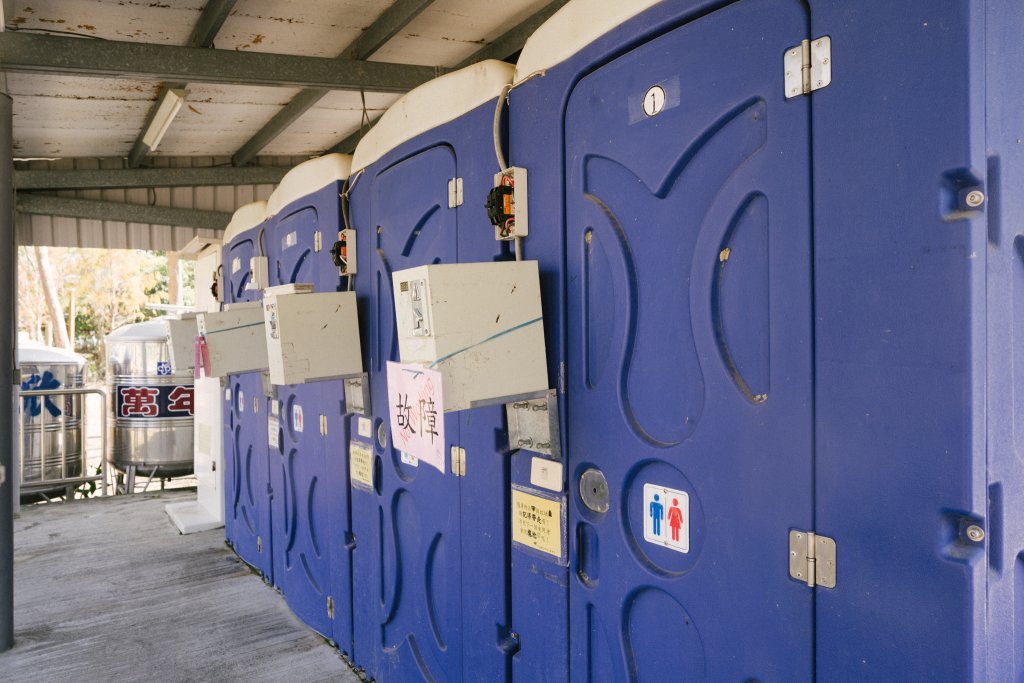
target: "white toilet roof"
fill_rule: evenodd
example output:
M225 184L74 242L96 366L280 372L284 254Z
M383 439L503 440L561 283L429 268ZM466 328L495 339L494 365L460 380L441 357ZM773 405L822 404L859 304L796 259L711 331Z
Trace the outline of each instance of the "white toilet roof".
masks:
M511 83L515 67L507 63L495 60L486 60L436 78L414 89L395 102L361 140L355 151L352 162L352 173L364 169L401 144L423 133L453 120L498 97L504 87Z
M623 23L645 11L663 0L571 0L554 14L533 33L523 47L515 71L515 83L536 72L545 70L563 62L594 41Z
M334 182L343 181L349 177L352 163L352 156L343 154L329 154L308 160L292 168L282 179L266 203L266 216L271 217L277 215L282 209L293 202Z
M243 205L236 210L224 232L222 239L225 245L229 244L234 237L262 223L267 218L267 202L261 200Z

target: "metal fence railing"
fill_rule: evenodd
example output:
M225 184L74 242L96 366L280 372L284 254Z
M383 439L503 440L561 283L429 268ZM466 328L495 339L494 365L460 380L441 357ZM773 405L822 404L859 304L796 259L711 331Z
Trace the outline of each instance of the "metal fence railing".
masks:
M19 453L19 480L21 494L43 493L64 489L66 498L70 498L75 488L90 482L101 481L102 495L107 496L107 392L100 388L89 387L85 388L64 388L41 390L21 390L18 395L21 399ZM67 409L74 397L83 397L96 394L101 397L103 409L99 411L101 426L101 474L88 475L86 411L81 410L69 417ZM63 405L53 410L26 411L26 399L36 398L53 406L52 398L63 397ZM27 471L26 462L34 468L38 462L38 474ZM59 447L59 461L51 450ZM26 452L26 444L37 453ZM77 432L77 445L73 436Z

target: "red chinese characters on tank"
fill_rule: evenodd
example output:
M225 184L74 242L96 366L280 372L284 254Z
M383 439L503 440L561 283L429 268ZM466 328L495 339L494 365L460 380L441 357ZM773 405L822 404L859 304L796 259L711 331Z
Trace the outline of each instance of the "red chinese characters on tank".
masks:
M171 386L150 387L140 386L117 386L117 416L123 418L159 418L192 417L194 413L194 389L190 386Z
M194 413L194 391L193 387L181 386L176 386L170 393L168 397L168 411L175 413L183 413L192 416Z
M157 400L159 393L158 389L146 387L124 387L120 389L121 398L120 405L120 416L125 417L157 417L159 413L159 408Z

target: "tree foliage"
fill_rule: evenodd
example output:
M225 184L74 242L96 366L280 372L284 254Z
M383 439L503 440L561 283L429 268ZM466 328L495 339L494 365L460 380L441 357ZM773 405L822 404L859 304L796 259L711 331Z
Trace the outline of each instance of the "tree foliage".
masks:
M123 325L162 315L161 311L144 308L149 303L168 303L168 278L166 253L137 250L64 249L50 248L50 257L62 305L67 315L73 291L76 299L76 315L74 327L75 350L89 358L94 377L101 378L105 367L103 341L108 333ZM49 323L44 297L40 288L37 266L30 250L23 247L19 249L18 297L19 301L18 329L31 340L47 342L45 330ZM183 262L182 284L186 306L194 301L194 270L192 262Z

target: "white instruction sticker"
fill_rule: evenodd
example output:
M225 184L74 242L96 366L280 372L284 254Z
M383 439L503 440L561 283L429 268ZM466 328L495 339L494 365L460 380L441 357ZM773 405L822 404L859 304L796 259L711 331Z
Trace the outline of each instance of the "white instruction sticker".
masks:
M239 389L237 396L237 401L238 409L239 413L245 413L245 405L244 392Z
M268 442L270 447L276 449L280 448L280 441L279 437L280 431L280 425L279 418L275 415L270 415L268 418Z
M418 467L419 461L417 457L411 454L404 451L400 451L401 462L411 466Z
M363 417L359 417L357 421L357 432L362 438L372 439L372 422L369 418Z
M297 403L293 405L292 416L292 424L294 432L303 432L304 420L302 407Z
M689 497L686 492L672 489L647 482L644 486L643 506L644 524L644 540L683 553L689 553L689 532L690 528Z
M241 268L241 261L239 257L234 257L232 260L231 270L232 274L237 273Z
M531 484L535 486L557 492L562 492L562 487L563 467L562 463L540 457L533 457L531 463Z

